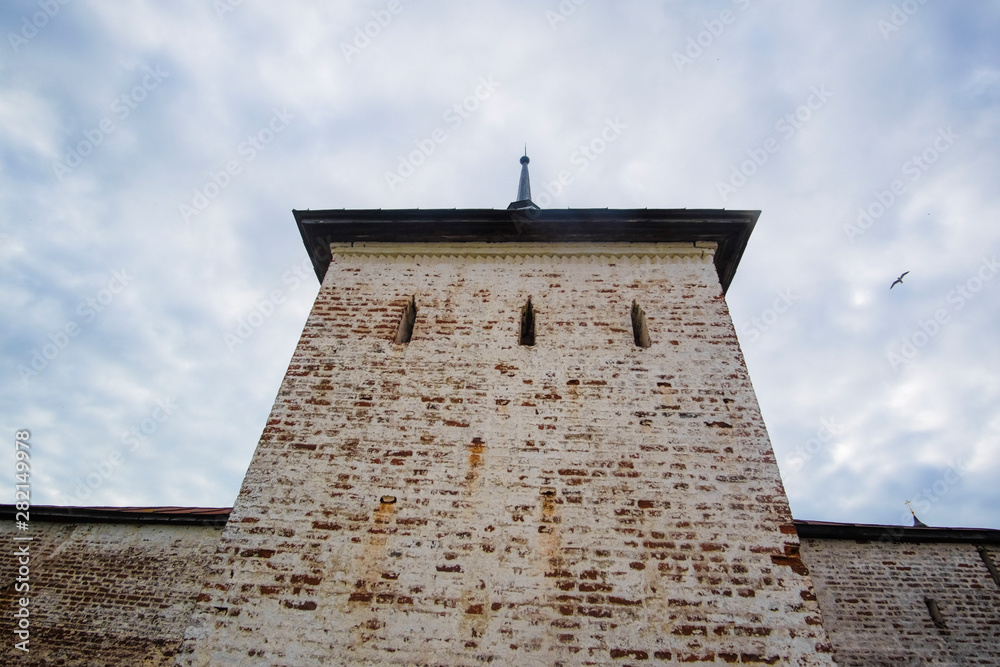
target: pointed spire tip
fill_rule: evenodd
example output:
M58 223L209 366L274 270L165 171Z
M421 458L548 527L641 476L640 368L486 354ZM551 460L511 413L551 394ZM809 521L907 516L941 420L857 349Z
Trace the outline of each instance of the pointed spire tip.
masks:
M526 153L526 144L525 147L525 154L520 158L521 170L518 184L517 199L511 203L508 209L539 208L531 200L530 183L527 165L530 161Z

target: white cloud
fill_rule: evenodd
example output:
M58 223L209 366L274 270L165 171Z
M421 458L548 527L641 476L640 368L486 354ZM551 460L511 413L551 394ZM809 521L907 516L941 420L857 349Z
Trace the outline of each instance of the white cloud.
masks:
M896 523L905 501L946 473L952 455L972 462L972 470L932 504L926 523L997 526L998 398L996 330L1000 282L986 284L958 310L947 296L1000 247L995 180L1000 157L995 7L929 4L886 39L876 26L892 3L637 2L614 8L588 2L553 26L546 15L558 2L420 4L408 0L349 60L343 50L385 5L375 1L331 4L244 2L220 18L209 3L70 4L21 50L5 55L0 115L0 272L9 326L0 349L8 368L2 428L34 428L39 460L37 502L62 502L133 426L147 419L157 399L175 397L180 408L85 502L222 506L232 503L317 287L314 279L293 289L282 276L305 256L290 213L291 208L504 207L514 196L521 145L527 142L537 194L565 168L575 175L552 207L721 208L718 185L770 137L779 145L724 205L763 210L728 299L797 517ZM167 74L61 182L51 166L111 113L110 103L140 86L149 66ZM903 369L893 371L885 353L943 307L951 318ZM37 377L23 385L17 371L56 329L73 320L82 330ZM410 178L391 191L384 175L438 127L448 135ZM232 353L223 338L275 288L289 297ZM136 277L93 321L83 322L77 308L123 267ZM737 17L680 72L673 56L726 9ZM189 223L178 212L233 159L241 169ZM578 170L572 155L617 117L628 126L598 158ZM904 167L950 126L961 136L914 180ZM896 180L906 187L853 242L844 231ZM794 470L785 463L831 416L843 430ZM295 118L250 160L240 147L285 107ZM482 76L501 84L456 126L444 114L473 94ZM807 103L817 86L832 94L790 133L778 123ZM790 308L766 327L751 325L789 288L797 294ZM23 12L6 6L0 13L15 25ZM905 269L912 273L890 293L888 284Z

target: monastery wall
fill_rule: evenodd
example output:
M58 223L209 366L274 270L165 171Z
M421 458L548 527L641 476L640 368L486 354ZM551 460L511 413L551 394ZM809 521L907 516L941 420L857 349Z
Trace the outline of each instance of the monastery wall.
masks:
M52 523L33 520L27 533L15 530L13 521L0 523L0 538L9 554L0 560L0 605L6 617L4 642L0 643L0 665L171 665L180 645L197 597L205 581L207 565L220 538L221 527L88 523ZM29 598L29 640L27 653L15 648L17 619L11 619L21 597ZM15 591L19 565L14 553L22 545L28 545L28 591ZM12 537L31 536L30 542L14 542Z
M195 665L460 664L574 665L625 664L646 660L726 664L832 665L827 642L773 455L712 261L714 245L636 246L513 245L393 247L356 245L337 249L273 408L219 547L180 662ZM530 295L536 318L535 346L518 345L521 312ZM651 346L635 345L630 314L634 299L645 312ZM417 311L411 343L394 344L402 313L413 297Z
M1000 665L1000 585L993 578L975 545L966 543L904 543L803 538L801 556L810 569L837 663L842 667L866 667L915 665ZM987 545L987 552L995 564L1000 556L999 545ZM939 615L940 624L933 618L927 600L932 600Z

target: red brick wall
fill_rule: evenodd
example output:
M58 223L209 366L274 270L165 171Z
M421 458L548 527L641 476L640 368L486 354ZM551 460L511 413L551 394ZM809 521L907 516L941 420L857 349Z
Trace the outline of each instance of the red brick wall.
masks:
M15 531L12 524L4 522L0 534L5 549L0 561L0 606L4 611L0 665L170 665L180 644L197 596L205 580L207 563L217 544L222 528L182 527L146 525L51 523L32 521L29 533ZM13 589L18 566L14 554L13 536L31 535L28 592L19 592ZM12 613L20 597L29 597L29 653L14 649Z
M203 593L183 663L207 665L225 658L263 664L472 664L618 664L651 659L727 664L832 664L776 466L713 265L706 257L681 261L604 256L579 258L365 257L335 255L288 370L221 543L211 582ZM537 312L536 346L518 346L519 314L529 295ZM415 294L418 312L413 338L407 346L392 343L404 306ZM634 345L629 312L634 298L646 311L652 347Z
M810 569L837 663L842 666L870 667L880 665L1000 665L1000 591L973 545L959 544L867 542L807 538L802 540L802 558ZM929 597L935 600L946 625L943 629L935 625L924 600ZM995 563L1000 551L995 544L988 549Z

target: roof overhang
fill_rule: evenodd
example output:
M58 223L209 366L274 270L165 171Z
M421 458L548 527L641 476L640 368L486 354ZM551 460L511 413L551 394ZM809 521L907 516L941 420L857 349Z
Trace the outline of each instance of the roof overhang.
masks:
M30 509L31 521L67 523L113 523L136 524L165 524L195 526L209 526L220 527L225 525L231 512L231 508L154 507L89 507L32 505ZM15 505L0 504L0 520L14 521L16 512Z
M800 538L851 540L866 542L920 542L924 543L945 542L1000 544L1000 530L980 528L919 527L843 523L797 520L793 523Z
M330 262L330 244L347 242L446 243L474 242L481 243L653 243L716 242L715 264L723 292L727 291L761 211L697 209L529 209L508 210L488 209L382 209L348 210L292 210L296 222L317 276L322 282Z

